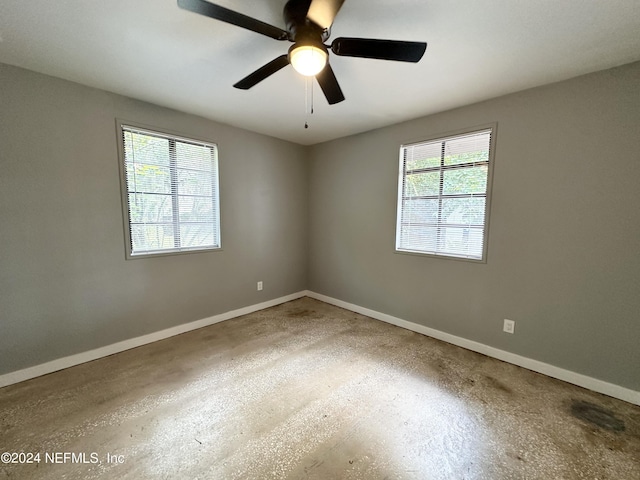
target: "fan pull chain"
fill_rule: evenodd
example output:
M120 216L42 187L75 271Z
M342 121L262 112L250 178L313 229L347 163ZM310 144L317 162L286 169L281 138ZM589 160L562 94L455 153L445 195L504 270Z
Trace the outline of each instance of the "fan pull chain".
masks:
M314 111L314 83L312 78L310 78L311 86L311 105L310 114L313 115Z
M314 86L313 77L306 77L305 80L305 129L309 128L308 121L309 115L313 115L314 111ZM311 88L309 92L309 83L311 83ZM310 103L310 108L308 107Z
M307 129L309 128L308 123L308 110L309 112L308 105L308 95L309 77L305 77L305 121L304 128Z

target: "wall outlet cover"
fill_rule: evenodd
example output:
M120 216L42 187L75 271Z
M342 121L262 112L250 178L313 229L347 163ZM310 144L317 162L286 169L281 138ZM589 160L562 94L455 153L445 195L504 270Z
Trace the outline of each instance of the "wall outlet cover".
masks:
M504 319L503 330L504 332L508 333L513 334L515 330L515 321L506 319Z

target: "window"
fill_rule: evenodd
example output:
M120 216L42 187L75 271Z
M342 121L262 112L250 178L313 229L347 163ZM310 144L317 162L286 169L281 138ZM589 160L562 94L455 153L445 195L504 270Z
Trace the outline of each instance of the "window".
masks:
M492 128L401 146L396 241L396 251L418 253L483 261L486 257L486 243L492 157Z
M127 246L127 258L156 254L199 251L220 248L218 166L217 145L179 137L119 123L121 177Z

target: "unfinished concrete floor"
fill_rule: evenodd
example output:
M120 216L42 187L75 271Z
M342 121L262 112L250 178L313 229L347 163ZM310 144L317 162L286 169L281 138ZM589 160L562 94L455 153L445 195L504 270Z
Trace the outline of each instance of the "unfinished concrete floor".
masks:
M12 386L0 390L0 452L41 452L40 464L0 464L0 478L257 479L640 479L640 407L601 395L305 297L292 302ZM84 454L85 463L46 463L45 454L55 452L62 462L64 452Z

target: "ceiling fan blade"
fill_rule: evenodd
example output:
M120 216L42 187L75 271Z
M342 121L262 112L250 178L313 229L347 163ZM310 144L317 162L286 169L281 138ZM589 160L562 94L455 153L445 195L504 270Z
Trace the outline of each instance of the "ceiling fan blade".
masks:
M278 57L257 70L235 84L233 86L239 89L248 90L257 84L289 64L288 55L285 54Z
M307 17L322 28L327 29L331 27L337 14L345 0L312 0L307 15Z
M202 0L178 0L177 3L180 8L212 18L247 29L267 36L279 40L288 40L288 34L286 31L248 16Z
M328 63L323 70L315 76L328 102L331 105L341 102L345 99L331 66Z
M334 40L331 46L331 50L337 55L342 56L358 57L409 62L418 62L424 54L427 46L426 42L414 42L372 39L352 38L341 37Z

